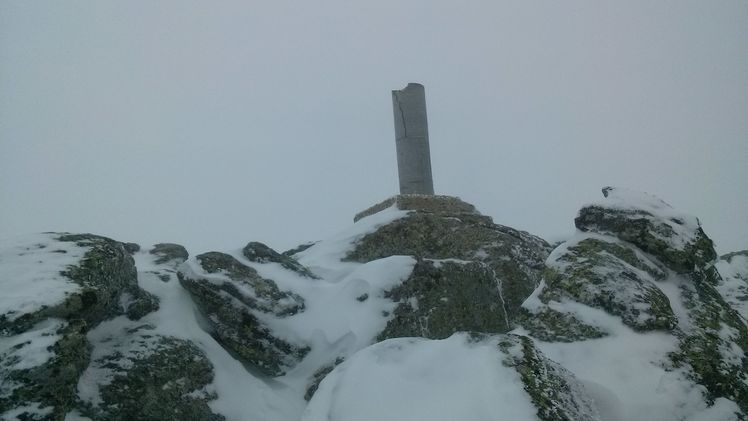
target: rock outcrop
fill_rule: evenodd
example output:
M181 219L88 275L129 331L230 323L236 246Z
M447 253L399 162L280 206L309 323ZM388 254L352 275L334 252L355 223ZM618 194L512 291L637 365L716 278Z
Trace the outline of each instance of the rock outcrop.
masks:
M196 256L194 264L182 268L179 273L179 279L184 288L189 291L210 326L214 337L248 363L269 376L278 376L294 365L309 351L309 347L290 343L274 335L269 327L261 320L262 314L284 317L304 311L304 299L291 291L281 291L273 280L263 278L252 268L242 263L232 256L224 253L210 252Z
M347 255L346 260L358 262L366 262L394 255L410 255L421 261L442 261L451 263L441 264L442 270L430 270L440 287L432 291L423 277L429 263L423 263L415 278L404 284L423 284L420 289L421 299L431 303L441 303L442 308L464 305L464 301L443 302L446 293L453 296L461 295L453 288L459 288L457 279L450 281L451 277L459 278L474 295L465 299L483 303L487 296L496 301L495 305L481 307L492 311L489 317L497 320L491 324L491 332L505 332L509 330L522 303L538 285L550 246L543 240L528 233L493 223L492 218L479 214L473 206L453 197L435 196L405 195L390 199L358 215L359 219L365 215L374 214L387 206L395 206L399 209L411 211L406 217L394 221L363 237ZM474 326L460 326L460 329L481 331L489 325L479 323ZM397 313L403 316L414 306L404 301ZM456 314L462 311L456 307L448 311ZM409 318L423 318L416 313ZM444 337L445 331L436 336ZM407 298L416 297L411 293ZM463 315L459 320L466 320Z
M4 287L5 299L0 304L0 414L7 418L32 419L61 419L77 404L76 385L81 374L89 363L90 351L86 333L104 321L122 314L135 321L158 307L158 299L139 288L133 259L123 244L105 237L88 234L66 234L48 233L19 240L0 251L0 282Z
M261 242L251 242L241 249L190 255L184 246L163 242L150 248L89 234L46 233L0 244L0 419L69 421L148 420L228 420L261 419L271 421L418 419L616 420L655 419L659 421L748 419L748 251L718 257L698 220L649 195L616 188L604 188L604 200L583 207L575 220L578 233L553 248L536 236L495 223L471 205L451 196L397 195L355 216L356 224L335 237L279 253Z
M679 344L678 349L663 355L658 365L681 368L687 377L704 387L706 402L713 403L719 399L728 399L736 403L744 413L748 412L748 377L747 373L748 330L745 320L725 302L716 289L723 282L714 265L716 256L711 240L706 236L696 218L678 212L661 200L649 195L622 189L604 188L605 201L582 208L575 222L580 232L573 238L557 247L548 259L543 284L524 305L523 326L533 336L544 341L571 342L607 336L616 332L615 323L591 316L590 308L618 318L622 323L637 332L658 331L668 333Z

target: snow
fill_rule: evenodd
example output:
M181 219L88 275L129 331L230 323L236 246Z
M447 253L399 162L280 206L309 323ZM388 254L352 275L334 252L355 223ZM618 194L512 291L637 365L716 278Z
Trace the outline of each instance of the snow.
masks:
M394 256L365 264L340 261L358 239L380 226L406 216L407 212L389 209L359 221L350 228L329 240L320 242L303 252L303 260L321 279L309 279L274 263L259 264L247 261L237 249L231 254L244 264L255 268L261 276L275 281L282 291L291 290L305 299L305 310L297 315L281 318L259 312L255 313L262 322L266 323L277 337L311 346L312 350L301 363L283 377L270 379L251 372L206 332L194 303L178 281L169 263L159 265L146 249L134 255L140 287L160 298L160 309L135 322L119 317L103 323L89 333L88 338L94 346L92 360L119 350L124 356L138 352L148 352L149 342L136 334L125 335L126 330L147 324L154 328L143 332L152 335L170 336L191 341L203 351L214 367L214 381L207 387L219 397L209 403L212 410L225 416L228 421L238 421L250 418L271 421L298 421L306 405L303 396L313 373L321 367L334 361L337 356L346 357L371 344L377 333L383 329L389 319L384 315L393 310L395 304L384 297L384 292L400 283L409 276L416 261L409 256ZM99 388L111 381L112 372L107 368L93 363L83 375L78 385L79 397L94 404L100 402ZM220 274L205 274L193 259L182 265L181 270L195 271L195 275L224 282L227 278ZM162 281L158 275L169 275L169 282ZM364 295L369 297L362 301L356 299ZM129 337L128 342L116 339ZM128 305L125 297L121 305Z
M504 366L496 341L470 343L467 334L458 333L444 340L431 340L419 338L404 338L392 339L375 344L359 352L333 370L322 382L303 415L302 421L374 421L423 420L436 421L469 420L473 421L536 420L536 409L525 392L519 374L512 368Z
M54 355L50 348L61 338L57 333L60 329L66 326L66 322L57 319L49 318L40 322L25 332L14 336L6 337L0 336L0 361L3 361L2 370L23 370L39 366L50 360Z
M744 319L748 319L748 255L741 254L731 256L729 259L721 259L716 264L717 270L722 276L722 282L716 287L724 298Z
M52 346L62 337L56 333L66 325L65 321L49 318L38 323L24 333L8 337L0 336L0 398L11 396L14 390L21 385L11 380L4 375L12 371L30 369L45 364L55 356Z
M351 271L356 268L358 264L353 262L343 262L342 260L353 248L355 243L366 235L375 231L380 227L407 216L411 212L399 210L394 206L361 219L348 228L327 240L321 241L294 256L298 261L317 275L331 282L342 279Z
M25 414L26 419L40 419L53 413L53 407L41 407L41 403L37 402L33 402L23 406L20 406L0 414L0 420L9 421L23 419L19 417Z
M696 217L679 211L657 197L648 193L617 187L615 188L607 188L607 197L600 201L590 203L584 206L593 206L616 210L640 212L644 211L650 215L649 219L653 219L659 224L665 224L671 228L674 235L663 235L654 230L650 232L676 249L683 249L686 245L694 242L700 225Z
M81 287L59 273L69 266L77 264L89 248L77 246L74 242L62 242L55 240L60 234L45 233L4 238L0 242L0 288L3 292L0 296L0 315L12 321L24 314L34 312L46 307L50 307L63 302L67 295L77 292Z
M621 319L606 312L568 299L543 303L538 297L547 286L544 279L540 284L521 306L535 314L545 307L571 315L584 323L598 328L607 333L606 337L568 343L554 343L535 340L536 346L549 358L561 364L586 385L606 420L621 421L634 421L649 419L661 421L680 420L732 420L737 407L736 403L722 398L709 407L705 399L705 388L691 381L687 368L673 368L668 353L679 350L679 338L667 332L638 333L622 323ZM657 288L667 296L681 331L687 333L693 331L693 323L684 302L682 289L690 283L688 279L667 270L665 280L656 281L647 273L621 261L627 271L632 271L649 286ZM668 205L649 195L617 189L609 193L605 206L631 210L643 209L659 217L676 215ZM626 244L612 236L578 232L573 238L553 250L545 264L563 273L569 264L560 259L573 247L586 239L593 238L601 241ZM731 340L738 333L723 324L719 333L728 345L720 349L726 362L738 363L744 354ZM616 299L632 301L635 290L616 291ZM658 268L656 263L636 249L638 259L652 268ZM521 327L512 333L528 335Z

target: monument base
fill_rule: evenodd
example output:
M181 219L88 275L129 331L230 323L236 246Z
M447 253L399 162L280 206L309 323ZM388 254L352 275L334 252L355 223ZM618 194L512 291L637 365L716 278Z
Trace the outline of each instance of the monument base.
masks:
M419 210L428 212L457 214L462 213L466 213L480 215L473 205L463 201L458 197L442 195L410 194L393 196L355 215L354 222L393 206L400 210Z

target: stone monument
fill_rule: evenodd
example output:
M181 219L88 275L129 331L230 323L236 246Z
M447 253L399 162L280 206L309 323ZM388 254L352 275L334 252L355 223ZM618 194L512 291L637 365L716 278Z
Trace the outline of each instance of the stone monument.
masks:
M425 97L425 91L423 85L416 83L409 83L404 89L392 91L393 106L400 193L401 195L410 194L433 195L434 191L432 178Z

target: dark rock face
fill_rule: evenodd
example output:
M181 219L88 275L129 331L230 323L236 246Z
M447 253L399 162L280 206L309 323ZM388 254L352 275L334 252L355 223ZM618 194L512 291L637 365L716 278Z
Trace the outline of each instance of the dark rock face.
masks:
M304 310L304 300L294 293L280 290L272 280L262 278L253 268L244 265L232 256L217 252L210 252L196 256L196 260L206 275L180 271L178 275L181 284L191 295L213 330L211 334L228 349L236 354L249 364L269 376L278 376L283 374L288 367L292 367L309 351L308 347L291 344L274 336L268 327L258 319L256 312L271 314L282 318ZM210 274L224 274L223 278L209 278Z
M158 264L162 264L172 260L182 263L188 259L189 255L186 249L182 245L171 243L160 243L155 245L150 251L150 253L157 256L155 263Z
M69 324L61 321L49 320L35 325L32 330L21 335L21 340L16 346L4 353L0 353L0 389L4 392L0 399L0 414L15 408L37 405L41 408L51 409L47 415L39 416L27 413L25 419L36 420L54 420L63 419L68 410L74 407L76 400L76 386L80 375L88 364L89 349L85 334L86 322L80 321ZM29 367L22 360L40 352L36 343L42 342L47 338L51 339L52 343L47 350L53 355L49 360L42 364Z
M544 289L538 293L537 300L523 314L523 325L532 335L544 340L565 341L597 337L605 332L595 326L589 326L575 319L572 313L552 309L547 303L564 299L603 310L609 314L620 317L623 323L638 331L661 330L669 332L679 340L681 349L670 354L671 365L688 368L692 379L706 388L708 401L723 397L735 401L744 413L748 413L748 376L747 372L748 330L745 321L723 298L715 288L723 283L713 263L716 257L711 240L706 236L695 218L678 213L665 203L649 195L623 192L626 198L632 198L641 209L620 202L616 189L608 188L603 191L610 201L583 208L575 221L577 228L585 232L557 248L548 259ZM675 297L686 312L679 320L673 312L670 301L659 287L665 284L673 286L678 292Z
M479 215L472 206L453 198L443 202L436 196L428 199L427 210L417 208L408 216L381 227L377 231L362 238L345 259L352 261L366 262L394 255L410 255L418 259L456 259L485 265L501 288L501 294L510 326L525 298L531 294L540 281L544 262L551 247L543 240L528 233L492 223L491 217Z
M82 293L68 300L67 311L72 311L88 322L100 320L121 314L120 297L124 294L129 294L130 301L124 312L132 320L136 320L148 313L158 309L158 299L138 287L137 280L137 271L132 258L121 243L107 238L88 234L80 235L63 235L58 240L75 242L81 246L92 247L77 267L72 267L63 274L83 287Z
M172 337L154 336L147 334L148 328L146 327L141 331L135 333L124 347L100 358L93 363L111 370L111 381L107 384L100 386L101 403L84 408L81 412L95 420L171 420L175 421L188 420L199 421L203 420L218 421L225 417L212 413L206 402L216 397L204 389L213 379L213 367L202 352L192 343Z
M43 416L26 414L27 419L61 419L75 404L78 378L86 367L89 359L89 346L85 333L103 321L124 314L133 321L158 308L158 299L138 287L136 270L131 256L122 244L108 238L89 234L61 234L55 240L62 242L72 242L89 249L76 265L66 267L61 273L80 287L74 292L69 294L59 303L23 314L11 320L0 315L0 332L3 338L20 341L5 354L0 355L0 377L5 383L1 385L5 390L0 397L0 414L11 409L35 404L48 409L48 414ZM30 354L35 355L46 352L50 356L43 364L24 364L22 360Z
M712 261L717 257L713 244L700 227L693 233L692 238L681 238L683 244L672 243L679 237L678 230L683 227L684 221L677 218L667 219L658 218L646 210L633 210L605 208L598 206L590 206L581 209L575 221L575 226L580 230L612 235L637 247L641 250L656 257L669 268L678 273L687 273Z
M251 242L246 245L242 251L244 256L250 261L258 263L277 263L287 269L309 278L317 279L318 277L315 275L307 268L302 265L292 257L288 255L281 254L264 244L259 242Z
M456 332L467 331L490 333L506 332L510 329L502 299L500 283L491 267L481 262L438 261L422 260L416 264L410 277L399 286L386 293L387 297L399 303L385 329L377 337L378 341L399 337L423 337L433 339L447 338Z

